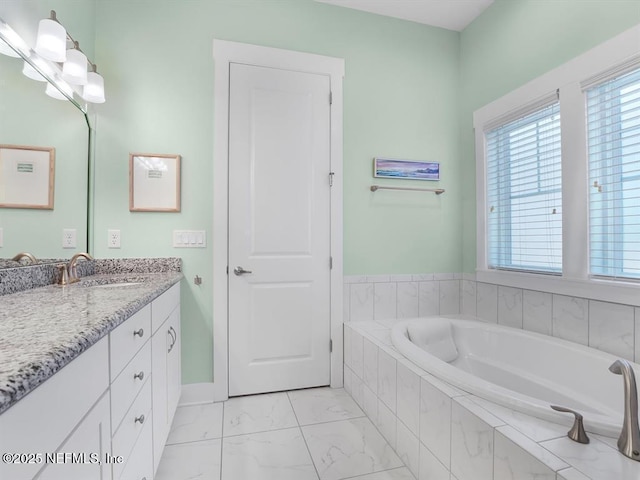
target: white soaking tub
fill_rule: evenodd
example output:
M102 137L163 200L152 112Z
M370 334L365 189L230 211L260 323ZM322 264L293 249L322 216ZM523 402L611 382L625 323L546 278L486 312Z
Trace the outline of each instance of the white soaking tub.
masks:
M465 391L506 407L546 420L571 425L573 418L570 414L562 414L551 409L549 405L559 405L576 410L584 415L585 428L589 431L617 438L621 430L624 401L623 377L611 373L607 368L619 357L574 343L535 333L483 322L441 317L424 317L396 322L391 331L392 343L403 355L429 373ZM640 365L632 363L636 376L640 381Z

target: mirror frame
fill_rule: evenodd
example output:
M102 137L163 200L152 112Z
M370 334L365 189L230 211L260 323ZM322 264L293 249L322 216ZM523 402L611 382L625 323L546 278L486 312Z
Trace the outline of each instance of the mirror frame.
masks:
M87 185L86 231L85 236L87 253L93 254L93 236L91 235L93 223L93 217L92 212L94 207L91 193L94 187L93 169L93 162L94 130L91 124L88 103L78 101L74 94L70 95L63 89L58 86L58 82L62 82L62 71L59 65L41 57L31 48L14 29L0 17L0 41L3 41L18 54L20 58L29 64L74 105L84 117L88 130L87 169L88 180ZM59 259L46 259L42 261L38 260L38 264L61 262ZM51 72L44 71L39 64L47 65ZM79 96L76 87L72 86L73 92ZM19 266L33 266L31 264Z

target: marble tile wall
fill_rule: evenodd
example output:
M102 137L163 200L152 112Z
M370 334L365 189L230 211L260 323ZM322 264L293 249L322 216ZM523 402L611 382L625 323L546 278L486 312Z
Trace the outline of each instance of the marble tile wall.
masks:
M616 450L615 439L592 435L590 445L579 445L565 437L568 427L533 418L497 405L462 391L428 374L403 357L390 345L382 341L381 328L390 328L393 322L354 321L345 324L345 335L350 341L345 344L345 388L377 428L417 480L612 480L630 480L640 478L640 464L624 457ZM523 324L526 293L505 290L501 301L496 288L495 304L497 313L521 303ZM546 311L534 296L531 303L533 311ZM619 321L628 320L623 311Z
M593 300L588 298L574 297L543 292L476 282L472 275L464 274L461 280L460 313L476 316L485 321L523 329L549 335L592 347L640 363L640 308L632 306Z
M400 318L408 318L438 314L455 314L460 313L461 288L462 274L441 273L439 274L402 275L344 276L344 321L384 320Z

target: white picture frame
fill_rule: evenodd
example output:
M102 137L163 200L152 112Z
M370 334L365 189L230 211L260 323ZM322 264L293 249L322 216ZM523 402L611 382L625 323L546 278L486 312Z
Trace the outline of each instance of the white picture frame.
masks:
M55 160L55 148L51 147L23 146L19 145L0 145L0 208L45 209L51 211L54 207L54 182Z
M129 211L134 212L180 212L180 177L181 155L132 153L129 160L130 192Z

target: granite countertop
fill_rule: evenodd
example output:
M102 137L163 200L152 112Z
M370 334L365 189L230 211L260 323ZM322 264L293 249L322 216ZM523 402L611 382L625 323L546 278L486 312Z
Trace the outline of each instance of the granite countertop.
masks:
M183 277L182 273L174 271L162 273L124 273L89 276L74 284L64 287L53 285L0 296L0 413L6 410L144 306L178 282ZM129 282L129 285L114 285L122 282Z

